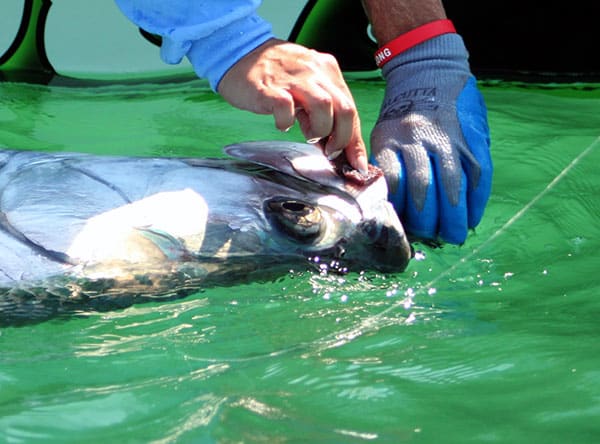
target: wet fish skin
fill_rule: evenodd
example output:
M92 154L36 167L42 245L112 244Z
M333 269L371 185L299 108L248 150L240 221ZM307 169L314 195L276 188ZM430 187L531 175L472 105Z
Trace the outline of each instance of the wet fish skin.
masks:
M176 298L210 285L227 285L247 280L268 278L294 268L310 266L308 260L341 263L351 270L375 269L390 272L403 272L411 257L411 249L397 216L386 199L387 189L383 178L364 186L349 183L340 177L318 149L311 145L286 142L255 142L228 146L225 151L239 159L141 158L65 153L0 151L0 324L40 319L80 309L111 309L154 298Z

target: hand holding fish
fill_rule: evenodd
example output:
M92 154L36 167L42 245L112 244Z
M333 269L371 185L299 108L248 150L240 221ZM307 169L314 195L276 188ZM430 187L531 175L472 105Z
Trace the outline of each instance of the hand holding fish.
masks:
M490 194L492 174L489 131L485 105L469 66L467 50L452 23L446 17L442 2L436 0L398 0L362 0L380 48L374 57L387 83L379 118L371 135L371 148L374 161L383 169L390 191L389 196L409 235L414 239L461 244L465 241L469 229L478 225Z
M374 159L384 172L391 191L389 196L408 233L414 238L459 244L465 241L468 231L479 223L490 193L492 172L486 111L469 68L466 49L447 18L441 0L362 0L374 36L381 47L376 56L387 83L381 114L371 137L371 149ZM306 139L311 142L317 141L330 159L344 152L350 165L364 174L368 172L367 157L356 106L334 57L291 43L276 39L269 24L256 13L260 0L201 1L116 0L123 13L144 30L162 36L161 56L167 63L178 63L187 56L199 77L208 79L210 86L234 106L258 113L274 115L277 128L285 131L297 120ZM401 45L389 46L400 39Z
M245 56L226 73L218 85L218 92L230 103L239 108L262 114L273 114L276 127L283 131L289 129L297 119L303 133L308 141L319 140L326 154L331 158L336 157L344 150L350 165L362 172L367 172L367 157L365 145L361 135L359 116L351 94L344 80L337 62L333 56L308 49L302 46L272 38Z
M460 244L465 241L468 231L479 223L490 193L492 169L489 147L490 143L485 106L473 78L468 69L466 51L459 36L454 34L439 37L396 57L382 68L387 80L386 92L379 119L371 135L371 146L375 163L384 170L390 190L390 199L409 233L415 238ZM443 46L446 57L432 55L432 51ZM431 69L420 67L435 62L436 67Z

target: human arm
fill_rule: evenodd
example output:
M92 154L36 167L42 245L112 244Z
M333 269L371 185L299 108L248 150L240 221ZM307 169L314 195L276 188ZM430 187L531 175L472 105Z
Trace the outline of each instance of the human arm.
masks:
M374 161L384 170L390 190L390 198L401 218L407 232L415 238L461 244L466 238L468 230L479 223L490 193L492 170L486 109L468 65L468 55L460 36L450 32L426 40L395 55L386 58L382 71L387 83L385 95L378 121L371 135L371 148ZM442 3L437 0L362 0L371 23L373 32L380 46L423 26L446 18Z
M273 114L276 126L283 131L289 128L297 118L306 140L321 141L326 154L332 156L344 150L350 163L357 169L367 170L367 154L360 130L359 116L351 94L333 57L290 43L275 39L268 24L255 13L260 0L218 0L202 1L180 0L116 0L119 7L128 18L145 30L162 36L161 57L166 63L178 63L186 55L199 76L208 79L213 89L221 94L226 101L239 108L262 114Z
M318 141L328 156L334 159L343 149L351 165L362 172L366 172L368 165L365 145L362 138L359 117L351 94L344 80L337 62L333 56L308 49L296 44L274 39L267 42L246 56L226 73L219 85L219 91L222 96L236 107L263 114L273 114L278 128L283 131L292 126L296 117L307 140Z

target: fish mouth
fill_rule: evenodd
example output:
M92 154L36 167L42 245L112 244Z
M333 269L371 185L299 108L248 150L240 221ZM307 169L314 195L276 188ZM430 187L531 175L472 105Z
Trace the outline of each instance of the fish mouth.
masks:
M379 217L365 220L358 225L358 229L363 239L363 246L362 251L356 252L352 255L361 258L362 263L381 272L390 273L403 272L414 255L414 251L407 237L395 211L391 204L387 201L381 203L378 213Z
M365 221L360 227L371 242L370 247L368 250L369 264L379 271L388 273L403 272L407 267L410 260L414 255L414 251L407 239L404 233L399 231L393 226L376 224L371 221Z
M298 191L300 199L273 197L267 200L263 206L265 216L281 244L279 248L291 249L290 254L319 259L319 267L325 262L335 262L334 268L344 271L345 266L336 266L342 262L353 268L371 269L391 273L404 271L412 257L412 249L394 209L387 200L388 191L385 179L376 169L371 176L354 178L354 173L335 166L325 157L320 149L312 145L289 142L277 142L278 152L273 153L273 142L251 142L225 147L227 154L265 168L260 174L268 174L269 179Z
M361 237L366 238L367 242L361 247L356 247L357 243L345 238L340 240L333 246L325 250L319 251L318 254L306 255L309 262L317 271L343 275L353 271L373 270L384 273L399 273L405 271L410 261L414 256L414 251L403 232L400 232L393 227L378 224L373 220L363 222L359 227Z
M404 271L413 255L413 251L394 209L387 201L372 206L372 217L365 220L353 222L344 219L335 209L321 203L314 203L298 198L276 196L266 200L263 205L264 213L275 233L287 240L288 246L305 257L321 272L326 271L345 275L350 269L371 269L386 273L394 273Z

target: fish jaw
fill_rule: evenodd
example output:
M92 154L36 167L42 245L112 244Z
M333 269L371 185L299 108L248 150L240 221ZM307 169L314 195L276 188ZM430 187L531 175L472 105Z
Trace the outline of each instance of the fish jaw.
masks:
M405 270L413 256L413 250L409 242L395 210L390 202L381 200L377 218L365 220L359 224L359 229L364 239L361 244L359 241L356 245L364 245L362 256L367 258L374 268L382 272L391 273L401 272Z
M343 254L343 260L362 269L374 268L386 272L399 272L404 270L412 257L412 249L397 214L387 199L388 188L383 174L362 183L344 179L319 148L312 145L292 142L258 142L234 144L224 148L227 154L265 166L302 180L314 183L329 190L328 194L314 197L320 206L334 209L329 213L332 224L328 230L329 235L311 248L307 248L305 252L321 253L328 252L339 260Z

